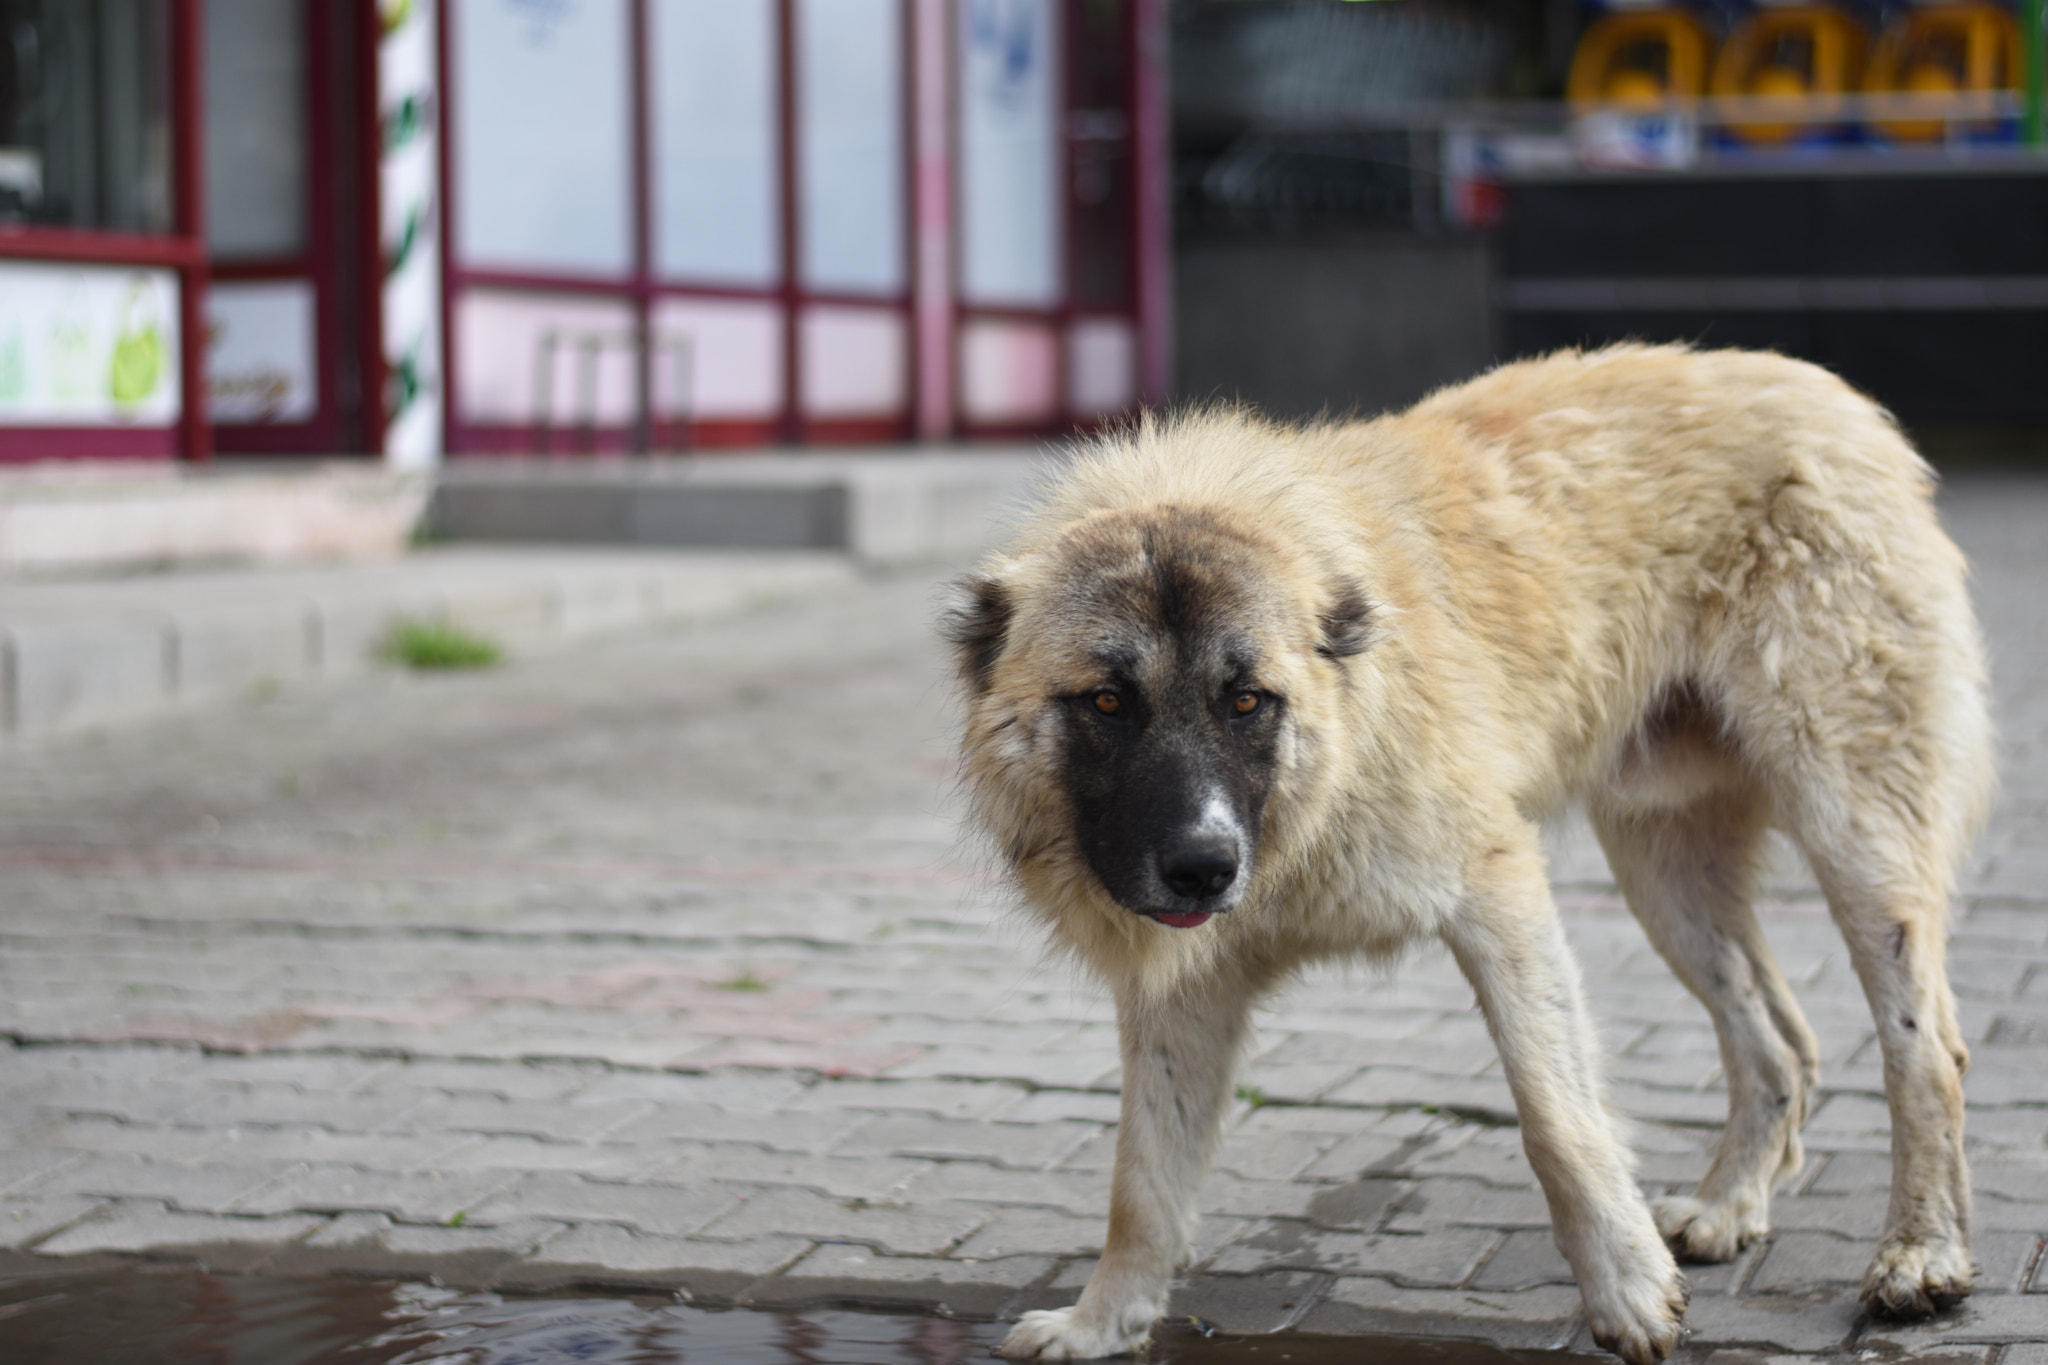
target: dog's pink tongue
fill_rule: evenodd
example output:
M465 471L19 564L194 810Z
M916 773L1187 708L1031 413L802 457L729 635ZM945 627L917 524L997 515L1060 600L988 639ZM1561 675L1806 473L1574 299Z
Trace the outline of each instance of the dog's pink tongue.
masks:
M1153 916L1158 922L1176 928L1190 928L1197 927L1206 922L1212 917L1210 913L1195 912L1191 913L1160 913Z

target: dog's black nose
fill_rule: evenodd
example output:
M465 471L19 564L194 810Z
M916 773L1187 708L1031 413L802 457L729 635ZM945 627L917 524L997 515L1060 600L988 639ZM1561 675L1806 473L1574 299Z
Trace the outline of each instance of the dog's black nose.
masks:
M1230 841L1217 838L1198 838L1161 852L1158 861L1159 872L1166 886L1176 895L1188 899L1206 899L1219 895L1230 887L1237 874L1238 862L1235 850Z

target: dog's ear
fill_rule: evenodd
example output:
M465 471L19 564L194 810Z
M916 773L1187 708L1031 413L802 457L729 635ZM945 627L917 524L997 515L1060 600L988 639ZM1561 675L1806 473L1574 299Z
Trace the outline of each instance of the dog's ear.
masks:
M1317 617L1322 636L1316 652L1333 659L1348 657L1363 653L1373 642L1376 634L1374 605L1360 586L1347 580L1337 583L1330 605Z
M1006 643L1013 607L1008 590L994 577L974 574L953 584L955 603L945 614L941 627L942 634L954 646L961 676L976 694L987 690L992 670Z

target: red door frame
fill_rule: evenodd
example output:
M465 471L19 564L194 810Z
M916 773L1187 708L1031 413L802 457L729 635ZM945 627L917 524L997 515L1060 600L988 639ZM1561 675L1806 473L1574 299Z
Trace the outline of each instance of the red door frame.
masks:
M794 443L900 441L911 436L916 408L913 227L915 220L915 102L912 75L916 44L912 0L899 0L903 41L901 133L903 177L902 287L886 295L814 290L801 285L801 186L797 159L796 0L776 0L778 181L781 230L780 279L760 288L682 282L657 275L653 260L653 121L647 0L627 0L633 62L630 72L633 262L620 278L466 266L458 257L452 166L460 136L452 74L456 0L439 4L441 171L446 445L451 454L528 454L535 441L530 424L474 424L461 418L454 303L459 291L477 287L539 293L576 294L628 301L636 330L648 335L656 304L665 298L773 302L781 312L783 384L781 407L759 419L692 421L681 443L695 450L753 446L779 440ZM870 418L811 418L802 411L802 316L813 305L844 305L891 310L903 320L905 391L897 412ZM593 433L597 451L616 453L630 449L632 432L612 425ZM661 422L653 436L674 435L673 425ZM649 379L640 376L643 411Z
M1016 439L1071 429L1091 429L1115 420L1115 414L1076 414L1071 403L1070 336L1074 322L1097 318L1130 324L1136 351L1134 404L1166 402L1171 370L1160 362L1169 353L1164 331L1171 319L1156 300L1170 286L1169 221L1153 201L1166 202L1153 182L1164 183L1166 136L1162 53L1151 46L1165 43L1165 0L1126 0L1122 22L1130 143L1121 174L1131 211L1128 231L1129 274L1120 306L1078 306L1074 286L1077 232L1076 163L1072 80L1081 29L1080 0L1049 0L1056 8L1055 106L1059 123L1062 262L1058 300L1049 307L977 304L964 300L959 272L962 252L955 250L952 325L955 349L953 407L955 428L967 437ZM1055 403L1047 420L1007 423L976 422L967 415L958 347L966 324L976 320L1048 325L1054 336ZM959 102L956 97L952 134L955 164L962 145ZM946 35L950 65L957 74L959 59L957 28ZM957 197L952 220L961 221Z
M349 115L373 142L378 124L375 99L351 109L339 109L334 56L323 38L334 17L324 0L297 0L302 11L303 113L306 120L306 240L301 252L290 256L213 262L211 277L224 282L306 281L313 285L316 403L312 418L298 423L216 423L214 444L224 453L294 455L338 452L343 422L340 401L340 309L366 303L381 275L366 274L357 299L344 299L336 227L339 211L335 181L324 169L335 164L335 120ZM357 66L371 66L370 90L374 92L375 47L357 47ZM358 70L350 92L352 105L362 97L364 83ZM359 198L377 204L374 183L359 188ZM367 387L357 400L366 408L374 407ZM360 45L362 25L358 20L355 41ZM376 7L362 6L372 17Z
M169 118L172 138L173 226L169 235L52 228L0 228L0 260L166 268L176 271L179 281L180 418L173 427L47 426L0 425L0 464L54 458L157 459L175 458L201 463L212 456L211 432L204 401L204 301L208 272L204 246L203 153L202 134L203 54L200 0L169 0Z

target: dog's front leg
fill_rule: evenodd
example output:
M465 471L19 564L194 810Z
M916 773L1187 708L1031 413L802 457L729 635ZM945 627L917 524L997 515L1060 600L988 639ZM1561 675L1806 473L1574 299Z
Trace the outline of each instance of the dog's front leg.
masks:
M1597 1039L1584 1006L1577 968L1565 940L1532 833L1512 847L1496 847L1470 878L1472 894L1443 934L1478 996L1514 1095L1527 1156L1546 1193L1557 1244L1575 1273L1595 1340L1633 1365L1649 1365L1670 1355L1678 1339L1687 1291L1671 1254L1659 1235L1605 1101L1597 1067Z
M1108 1232L1102 1258L1074 1307L1026 1313L1003 1341L999 1353L1011 1359L1087 1360L1133 1353L1143 1348L1165 1307L1170 1284L1188 1254L1196 1194L1215 1150L1258 984L1221 972L1159 1001L1120 992L1118 1017L1122 1071L1121 1121L1117 1141Z

